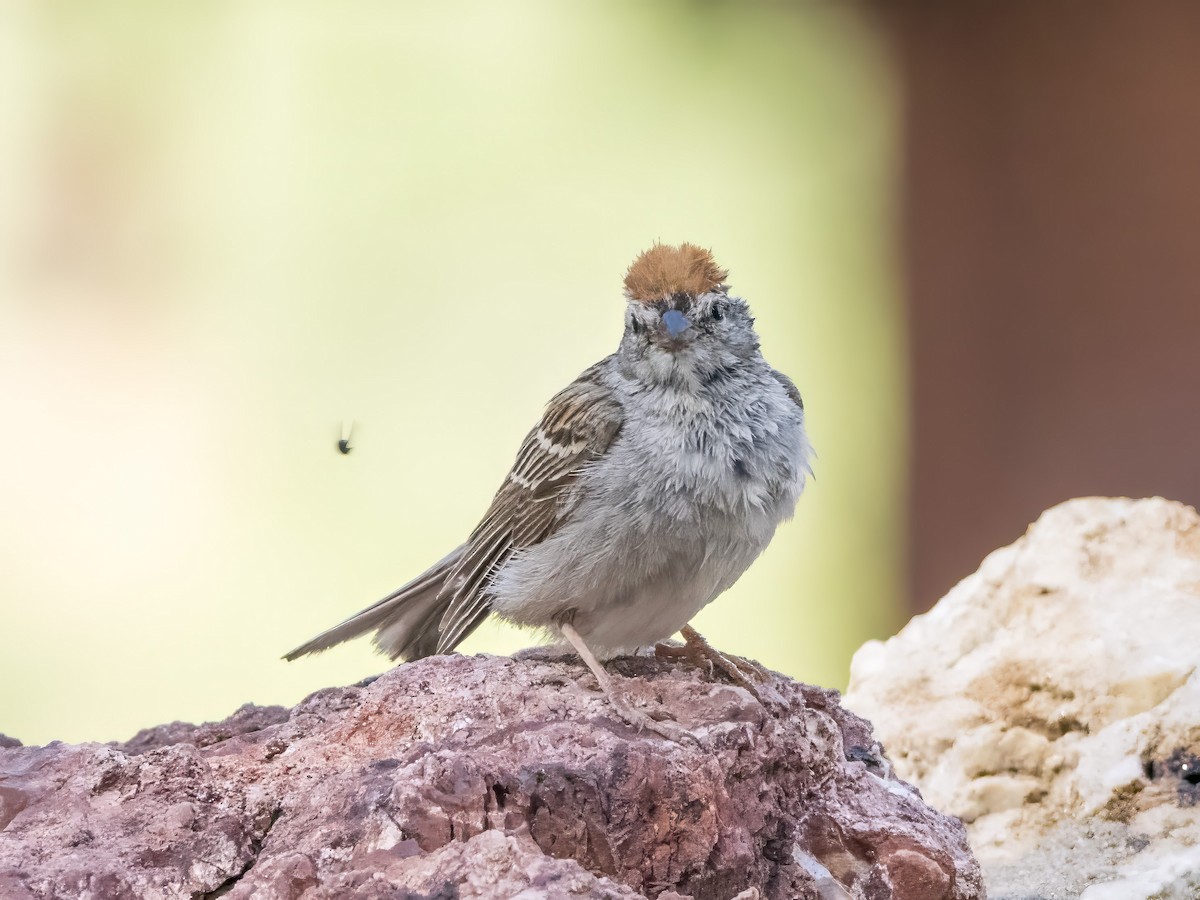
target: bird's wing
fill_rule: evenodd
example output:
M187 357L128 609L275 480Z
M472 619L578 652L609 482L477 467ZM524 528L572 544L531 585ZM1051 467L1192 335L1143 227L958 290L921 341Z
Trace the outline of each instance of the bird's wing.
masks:
M437 653L448 653L486 617L490 608L487 592L493 575L515 551L534 546L553 534L568 515L572 489L583 467L603 455L619 433L623 422L623 409L600 379L611 357L589 368L550 401L540 422L525 438L513 467L481 522L473 531L441 594L450 601L442 618Z
M772 368L772 374L780 383L784 388L789 398L803 411L804 405L802 397L798 389L793 381L788 376Z

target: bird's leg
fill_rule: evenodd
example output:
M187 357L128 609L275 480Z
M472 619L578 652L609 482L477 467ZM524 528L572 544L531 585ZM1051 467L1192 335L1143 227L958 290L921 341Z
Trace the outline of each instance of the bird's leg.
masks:
M564 623L560 627L563 634L596 678L603 692L607 695L611 695L614 689L612 679L608 672L603 667L574 627L568 623Z
M677 743L684 739L695 740L694 736L681 727L671 723L657 721L641 710L634 707L626 697L616 687L611 676L597 659L576 629L569 623L562 623L560 627L561 632L596 678L608 701L624 720L639 730L647 729Z
M683 659L703 670L711 677L715 669L719 671L734 684L747 690L760 704L765 701L758 686L767 684L769 676L765 669L750 660L729 656L717 650L691 626L686 625L680 630L685 642L683 646L660 643L655 646L656 657L671 659Z

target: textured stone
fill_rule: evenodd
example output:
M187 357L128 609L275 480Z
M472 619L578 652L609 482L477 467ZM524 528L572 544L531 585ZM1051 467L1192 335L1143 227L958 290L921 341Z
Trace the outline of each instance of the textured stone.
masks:
M932 804L966 820L993 898L1083 897L1089 900L1200 898L1200 518L1193 509L1167 500L1074 499L1047 512L1013 545L995 552L927 614L916 618L892 640L865 645L854 658L847 706L871 719L900 776L915 783Z
M578 660L538 650L515 658L441 656L398 667L369 684L320 691L290 710L244 707L224 722L195 727L178 723L142 732L124 745L17 747L0 750L0 892L5 897L321 898L348 897L569 897L821 900L966 900L984 896L961 823L928 807L912 788L894 777L864 721L840 708L836 694L774 678L780 702L764 709L740 688L705 680L694 670L644 656L613 662L618 681L647 712L669 713L696 738L679 744L631 728L615 716Z

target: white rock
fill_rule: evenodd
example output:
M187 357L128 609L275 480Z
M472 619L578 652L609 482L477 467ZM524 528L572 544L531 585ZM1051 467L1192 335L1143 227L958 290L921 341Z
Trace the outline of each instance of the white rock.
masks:
M846 705L872 721L900 777L917 784L928 802L967 821L994 900L1022 896L1084 897L1088 900L1200 897L1200 580L1200 517L1191 507L1157 498L1145 500L1086 498L1047 510L1019 541L992 554L932 609L885 643L869 642L854 656Z

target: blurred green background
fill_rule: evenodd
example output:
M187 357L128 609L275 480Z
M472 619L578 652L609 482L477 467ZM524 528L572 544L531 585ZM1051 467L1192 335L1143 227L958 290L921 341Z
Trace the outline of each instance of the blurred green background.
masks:
M905 377L891 205L896 164L896 100L882 39L852 6L818 3L232 3L75 2L0 6L0 423L0 605L0 731L28 742L120 739L159 721L220 719L243 702L291 704L315 688L357 680L389 665L363 640L290 665L279 655L409 579L461 541L483 511L545 400L617 344L622 325L621 275L636 254L657 239L710 246L757 315L766 356L801 386L819 459L796 516L747 575L695 621L715 644L811 682L842 687L850 654L866 638L890 634L901 621ZM506 653L534 642L532 635L488 624L462 649ZM342 422L355 421L352 454L336 452Z

